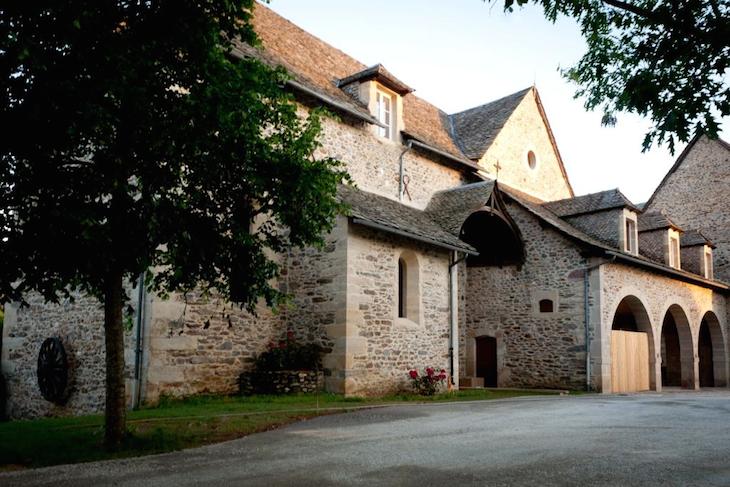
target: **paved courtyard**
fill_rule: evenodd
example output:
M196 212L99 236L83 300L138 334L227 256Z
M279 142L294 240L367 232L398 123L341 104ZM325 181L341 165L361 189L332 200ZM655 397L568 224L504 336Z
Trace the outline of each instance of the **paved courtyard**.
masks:
M458 403L391 407L317 418L277 430L211 446L151 457L59 467L0 475L0 484L6 487L40 485L126 486L257 485L311 485L321 487L332 485L688 485L730 485L730 392L720 390L708 392L676 392L622 396L535 397L491 402Z

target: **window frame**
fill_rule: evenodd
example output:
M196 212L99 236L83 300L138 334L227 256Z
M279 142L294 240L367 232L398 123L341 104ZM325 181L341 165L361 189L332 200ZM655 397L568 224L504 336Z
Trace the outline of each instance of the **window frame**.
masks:
M669 266L677 269L681 269L681 253L679 235L673 234L670 230L668 237L668 260Z
M396 112L395 108L396 100L395 95L385 90L379 86L376 87L376 119L388 127L377 127L377 132L379 136L389 140L395 140L395 122ZM387 110L384 109L384 100L387 100L389 106ZM385 120L387 115L387 123Z
M703 273L705 278L709 280L714 280L714 267L713 254L712 250L709 246L705 246L703 252Z
M623 247L625 252L634 255L638 255L638 228L637 219L635 215L624 214L623 223Z

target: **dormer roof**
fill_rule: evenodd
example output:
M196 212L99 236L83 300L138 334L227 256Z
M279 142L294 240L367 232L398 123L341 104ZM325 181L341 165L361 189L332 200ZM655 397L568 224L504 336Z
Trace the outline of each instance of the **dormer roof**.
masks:
M638 232L643 232L667 229L671 228L681 232L683 231L679 226L672 222L666 214L662 211L654 211L640 214L638 218Z
M360 71L359 71L339 80L337 86L341 88L356 82L361 83L367 81L374 80L402 96L415 90L398 79L381 64L377 64Z
M641 212L622 192L617 189L604 191L545 203L544 206L561 218L581 215L619 208L626 208L636 212Z
M712 248L716 248L717 247L698 230L689 230L682 234L680 238L680 246L684 248L685 247L702 246L706 245Z

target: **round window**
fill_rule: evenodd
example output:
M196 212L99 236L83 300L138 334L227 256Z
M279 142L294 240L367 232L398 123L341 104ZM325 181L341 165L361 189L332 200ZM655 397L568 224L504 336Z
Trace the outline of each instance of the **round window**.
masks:
M537 165L537 158L535 154L531 149L527 154L527 162L530 169L535 169Z

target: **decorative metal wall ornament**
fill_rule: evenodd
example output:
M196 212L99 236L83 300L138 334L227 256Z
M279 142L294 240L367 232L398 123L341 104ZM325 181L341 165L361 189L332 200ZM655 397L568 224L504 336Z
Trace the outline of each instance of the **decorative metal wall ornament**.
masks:
M66 398L66 391L68 383L68 363L66 353L60 338L56 337L52 337L46 339L41 346L38 358L37 375L39 388L43 397L47 400L58 404L63 403Z

